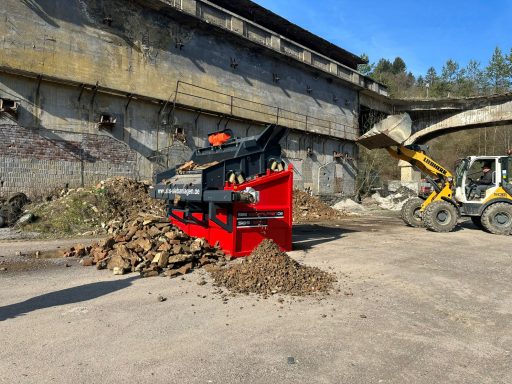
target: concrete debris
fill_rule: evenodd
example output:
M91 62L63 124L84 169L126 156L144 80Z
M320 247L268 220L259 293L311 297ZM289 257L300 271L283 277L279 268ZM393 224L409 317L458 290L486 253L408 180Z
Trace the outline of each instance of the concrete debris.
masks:
M407 200L417 195L418 194L406 187L401 187L394 193L386 196L382 196L379 192L373 194L370 199L366 199L363 201L364 205L368 207L377 205L379 207L383 209L394 211L400 211Z
M314 221L322 221L337 220L346 216L345 212L336 210L325 204L317 198L303 191L297 190L293 190L293 222L298 223L304 223Z
M301 296L319 293L327 294L332 289L336 279L334 275L314 267L301 265L280 250L279 246L271 240L267 239L262 241L249 257L231 263L225 267L213 266L207 269L214 279L217 285L226 287L233 292L246 294L253 293L260 294L265 297L276 294L284 294L296 296Z
M339 202L335 204L332 208L339 211L343 212L358 213L366 211L365 207L362 205L350 199L346 199Z
M121 275L132 272L138 272L143 277L153 277L162 274L171 278L185 275L197 268L224 260L224 254L218 247L212 246L203 239L190 237L179 229L173 226L164 218L158 216L142 214L128 221L122 227L115 227L112 236L93 245L87 247L82 244L75 245L64 256L81 258L82 266L90 266L94 265L99 269L111 269L115 275Z

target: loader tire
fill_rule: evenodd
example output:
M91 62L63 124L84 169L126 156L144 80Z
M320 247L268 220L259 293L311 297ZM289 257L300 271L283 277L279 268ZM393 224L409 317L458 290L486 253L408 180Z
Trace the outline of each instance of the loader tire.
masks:
M457 224L459 216L456 207L451 203L444 201L435 201L428 205L423 214L423 220L426 228L432 231L444 233L452 231Z
M491 233L498 235L510 235L512 232L512 204L506 203L496 203L486 208L481 217L482 224L485 229Z
M401 217L404 222L408 225L412 227L423 227L424 225L422 218L422 213L421 215L420 209L424 201L420 198L412 198L407 200L403 206L401 212Z

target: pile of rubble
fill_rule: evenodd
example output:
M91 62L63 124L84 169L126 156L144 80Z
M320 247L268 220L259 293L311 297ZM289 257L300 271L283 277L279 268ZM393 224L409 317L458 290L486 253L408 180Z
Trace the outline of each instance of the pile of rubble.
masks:
M66 257L81 257L81 264L85 266L95 266L99 269L110 269L117 275L133 272L139 272L143 278L161 275L174 277L186 274L196 268L210 264L224 261L224 253L216 246L212 246L203 239L191 237L172 225L164 218L146 214L142 214L134 219L128 221L120 227L111 227L107 229L115 235L90 246L77 245L65 254Z
M90 236L105 233L109 228L111 233L120 228L126 220L140 213L161 216L165 215L165 202L153 199L149 196L150 184L123 177L116 177L101 182L92 188L65 189L48 197L45 202L27 207L37 220L23 228L26 231L38 232L45 236L64 236L85 235Z
M254 293L266 296L277 294L285 294L299 296L321 293L328 293L332 288L336 280L335 276L315 267L303 266L281 251L278 245L271 240L266 239L253 251L250 256L224 267L214 266L209 270L217 285L223 286L236 293Z
M377 206L382 209L394 211L400 211L407 200L408 200L412 197L416 197L417 193L410 189L404 186L402 186L393 193L379 192L374 193L372 196L363 200L363 205L370 208Z
M148 214L159 216L165 214L165 202L161 200L156 200L150 197L149 190L151 184L147 182L139 181L124 177L114 177L101 182L96 187L97 191L105 193L111 210L110 215L113 219L119 220L123 222L129 218L142 212Z
M341 219L346 215L344 211L336 210L320 201L318 198L314 197L307 193L299 190L293 190L293 221L296 223L302 223L314 221L325 221Z

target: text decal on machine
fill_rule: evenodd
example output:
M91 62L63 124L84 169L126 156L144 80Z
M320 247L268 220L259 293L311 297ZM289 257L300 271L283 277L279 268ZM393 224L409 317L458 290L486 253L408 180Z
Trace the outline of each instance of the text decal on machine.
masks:
M159 189L157 190L157 194L162 195L176 194L189 196L190 195L199 195L200 193L200 189L195 188L195 189L171 188L166 188L168 189Z
M269 219L284 219L284 211L260 211L252 212L238 212L237 217L237 227L239 228L256 227L267 226Z

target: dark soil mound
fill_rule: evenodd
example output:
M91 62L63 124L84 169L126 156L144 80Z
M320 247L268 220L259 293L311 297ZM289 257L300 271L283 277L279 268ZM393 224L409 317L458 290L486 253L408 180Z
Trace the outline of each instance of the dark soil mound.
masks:
M234 263L225 268L214 268L210 271L216 283L223 286L236 293L255 293L265 295L270 295L279 293L299 296L317 293L326 293L332 288L336 278L331 274L314 267L305 266L301 265L280 250L277 244L267 238L253 252L251 256L238 263Z

